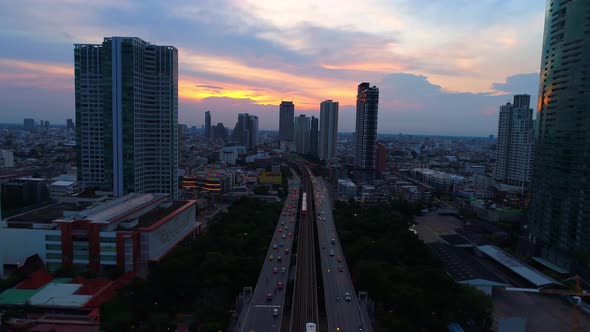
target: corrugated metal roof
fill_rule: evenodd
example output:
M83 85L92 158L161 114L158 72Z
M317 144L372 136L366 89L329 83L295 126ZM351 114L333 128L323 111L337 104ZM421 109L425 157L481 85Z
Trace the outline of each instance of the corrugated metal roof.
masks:
M533 284L537 287L553 284L560 285L560 283L537 270L521 262L497 247L491 245L477 246L478 250L514 272L520 276Z
M35 305L51 307L82 307L85 303L89 301L92 296L88 295L79 295L73 294L83 285L77 284L50 283L41 290L30 298L30 304Z
M34 295L40 291L40 289L8 289L1 293L0 294L0 305L23 305Z

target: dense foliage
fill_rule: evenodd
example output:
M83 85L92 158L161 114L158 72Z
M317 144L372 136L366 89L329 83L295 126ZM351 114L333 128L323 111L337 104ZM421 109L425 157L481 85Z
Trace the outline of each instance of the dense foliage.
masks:
M235 302L235 297L243 286L250 285L254 286L265 258L267 249L282 207L279 203L270 204L251 199L243 199L232 205L222 220L208 227L206 234L189 241L178 247L167 257L153 268L146 280L138 279L124 289L111 301L101 308L101 327L106 331L125 331L141 325L141 330L152 331L164 330L175 325L175 315L179 313L189 313L194 316L196 331L211 331L224 330L230 320L229 310Z
M482 330L489 330L491 322L492 304L490 299L482 293L472 288L455 283L445 272L439 262L433 258L427 248L412 232L408 231L415 210L411 205L395 202L374 208L364 209L354 202L337 202L335 212L336 227L351 271L354 284L357 289L366 290L375 302L375 314L380 326L389 331L448 331L447 326L450 322L469 323L477 326Z

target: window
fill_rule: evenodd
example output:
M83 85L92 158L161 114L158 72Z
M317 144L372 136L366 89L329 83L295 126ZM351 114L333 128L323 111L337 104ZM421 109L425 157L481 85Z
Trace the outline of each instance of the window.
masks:
M45 240L48 241L56 241L61 242L61 236L59 235L45 235Z
M116 262L116 256L102 255L101 254L100 259L101 261L110 262Z
M47 259L61 259L62 257L62 255L61 254L53 253L47 253L46 255Z
M54 250L61 251L61 244L46 244L46 249L49 250Z
M107 243L116 243L116 238L112 237L114 238L108 237L101 237L100 240L100 242Z

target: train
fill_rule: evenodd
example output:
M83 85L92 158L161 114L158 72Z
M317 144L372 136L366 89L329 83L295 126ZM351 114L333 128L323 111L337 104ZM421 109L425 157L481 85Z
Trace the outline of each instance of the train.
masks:
M302 214L307 214L307 196L305 192L303 193L302 206L302 211L301 209Z
M309 322L310 323L306 323L306 332L316 332L316 328L317 328L315 323Z

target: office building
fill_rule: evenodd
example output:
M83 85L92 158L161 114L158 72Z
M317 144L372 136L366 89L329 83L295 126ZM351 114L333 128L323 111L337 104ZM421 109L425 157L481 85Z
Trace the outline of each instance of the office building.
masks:
M319 122L317 118L313 116L311 118L310 137L310 141L309 154L314 157L318 157L318 140L319 132L318 134L319 126Z
M0 168L11 168L15 166L14 163L14 154L12 151L0 149Z
M532 115L533 111L530 107L530 95L515 95L513 104L509 103L500 107L499 115L498 136L496 154L496 162L494 174L496 180L507 184L526 187L530 181L532 169L532 158L534 142L534 132Z
M295 139L294 144L295 152L302 154L309 154L310 136L310 118L304 115L301 115L295 118L295 130L294 137Z
M232 141L238 145L246 147L247 150L255 150L257 145L258 139L258 116L249 115L247 112L242 114L238 114L238 120L236 124L232 133Z
M294 139L294 112L295 106L292 101L282 101L279 108L280 109L279 128L279 141L285 141L292 142Z
M220 139L227 143L228 139L228 136L227 131L223 124L224 123L219 123L214 127L212 127L213 133L214 138L215 140Z
M325 100L320 105L320 121L319 146L318 151L320 160L328 160L336 157L337 136L338 128L338 111L339 103L331 100Z
M23 120L24 124L24 129L30 131L32 131L35 127L35 120L33 119L27 118Z
M362 183L369 182L374 178L376 145L378 112L379 90L376 86L371 87L369 83L365 82L358 85L357 95L355 137L355 154L353 166L354 166L354 176L356 181Z
M385 145L383 143L379 142L378 144L377 142L376 153L376 162L375 169L377 173L382 173L386 171L387 155L387 149Z
M75 127L74 123L72 119L67 119L66 125L66 129L69 131L72 130L72 132L75 128Z
M175 47L154 45L134 37L106 37L102 44L76 44L74 49L75 65L75 96L77 132L78 178L83 188L98 188L112 192L115 197L134 192L150 192L170 194L173 199L177 198L178 184L177 172L178 166L178 51Z
M211 116L210 111L206 111L205 114L205 118L204 137L208 139L211 138L212 138L211 125Z
M538 112L537 111L535 150L531 188L532 200L529 206L529 231L531 240L540 247L543 258L566 268L571 254L577 252L590 252L590 205L587 200L590 195L590 146L589 142L590 122L590 56L590 37L588 9L588 1L580 0L549 0L546 7L545 28L541 60Z

